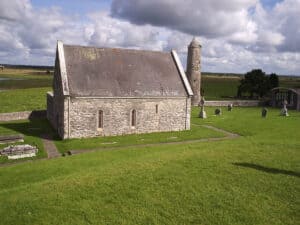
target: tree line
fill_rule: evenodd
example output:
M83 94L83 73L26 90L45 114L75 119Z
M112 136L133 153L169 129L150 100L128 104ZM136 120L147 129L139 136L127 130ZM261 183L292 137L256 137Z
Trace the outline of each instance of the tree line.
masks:
M260 69L255 69L251 71L250 71L245 74L243 79L240 81L240 85L238 86L237 97L241 97L245 96L245 94L251 98L253 98L257 96L261 98L267 95L270 91L272 89L279 86L279 80L278 76L274 72L269 75L268 75Z

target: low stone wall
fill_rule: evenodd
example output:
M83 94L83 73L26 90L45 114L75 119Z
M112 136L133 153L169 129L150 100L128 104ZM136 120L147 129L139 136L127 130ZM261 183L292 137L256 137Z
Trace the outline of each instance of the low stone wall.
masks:
M30 119L42 118L46 118L46 110L38 110L40 111L34 110L36 111L25 111L21 112L5 113L0 113L0 122L7 121L19 120Z
M233 106L250 107L261 106L263 102L258 100L227 100L225 101L205 101L205 106L228 106L229 104L233 104Z

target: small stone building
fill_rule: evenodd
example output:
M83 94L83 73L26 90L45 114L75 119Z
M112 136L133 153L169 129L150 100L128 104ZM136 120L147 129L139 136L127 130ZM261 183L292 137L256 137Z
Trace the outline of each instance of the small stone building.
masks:
M287 107L291 109L295 109L299 111L300 111L300 89L292 88L291 88L278 87L271 90L272 97L271 98L271 105L274 107L282 107L283 105L283 101L286 100L287 102Z
M58 40L57 46L53 87L53 93L47 93L47 117L52 125L57 131L60 137L64 139L71 138L118 135L136 133L143 133L169 131L190 130L191 97L193 93L177 54L173 51L169 53L162 52L122 49L88 47L65 45Z

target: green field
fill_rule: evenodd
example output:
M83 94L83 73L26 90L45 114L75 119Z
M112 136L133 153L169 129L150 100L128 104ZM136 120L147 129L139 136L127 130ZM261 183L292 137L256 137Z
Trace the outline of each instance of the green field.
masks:
M254 224L299 224L300 197L300 135L299 131L300 112L290 111L290 117L280 117L278 109L269 109L267 119L260 117L260 108L234 108L232 112L227 112L224 107L222 116L213 116L214 108L207 108L208 120L197 119L198 108L193 109L192 123L200 125L207 124L240 134L241 137L230 140L212 142L186 143L145 147L126 147L117 150L98 151L49 160L37 161L0 168L0 212L1 224L144 224ZM2 129L21 130L7 125ZM153 137L159 139L159 134Z
M52 90L52 82L53 72L48 75L46 70L22 69L6 69L0 72L0 113L20 111L27 111L45 109L46 107L46 92ZM236 96L239 83L241 76L228 74L202 73L202 86L206 100L221 100L232 99ZM300 88L300 77L280 77L280 86L289 87L296 87ZM10 80L1 80L4 78Z
M46 108L46 93L51 90L50 86L45 88L40 88L18 89L0 92L0 113L15 112L22 111L43 110L47 109Z
M23 111L41 110L46 108L46 93L51 90L53 74L48 75L45 71L29 69L5 69L4 71L0 71L0 113Z
M207 74L208 73L203 73L201 83L202 81L202 87L204 90L205 99L208 100L220 100L233 99L237 94L237 89L240 83L240 78L241 80L242 76L234 75L220 75L211 73ZM283 87L296 88L300 88L300 77L290 77L280 76L279 79L279 86Z

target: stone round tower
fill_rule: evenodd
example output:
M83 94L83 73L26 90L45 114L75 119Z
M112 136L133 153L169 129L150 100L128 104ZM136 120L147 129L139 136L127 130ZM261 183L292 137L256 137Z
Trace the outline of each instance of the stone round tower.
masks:
M191 102L192 105L198 105L200 101L201 97L200 91L201 85L201 68L200 64L201 54L201 46L199 42L197 41L195 37L194 37L192 41L188 47L187 68L187 76L189 80L192 90L194 94L192 97Z

